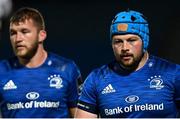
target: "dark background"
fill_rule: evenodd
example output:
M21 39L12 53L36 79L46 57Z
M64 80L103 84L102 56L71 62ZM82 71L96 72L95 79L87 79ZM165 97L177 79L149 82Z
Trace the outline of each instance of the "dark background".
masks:
M120 11L130 9L139 11L143 13L147 18L149 23L150 29L150 35L149 52L155 55L179 64L180 64L180 57L179 53L180 49L180 8L179 0L113 0L71 0L13 0L13 10L11 14L16 10L21 7L26 6L37 8L43 15L45 19L48 36L45 42L45 46L47 50L53 52L70 59L74 60L80 69L84 79L92 69L96 68L110 61L114 58L110 43L109 36L109 29L111 21L115 15ZM3 19L3 25L1 33L0 48L0 59L4 59L12 56L13 54L10 43L8 30L9 24L9 18Z

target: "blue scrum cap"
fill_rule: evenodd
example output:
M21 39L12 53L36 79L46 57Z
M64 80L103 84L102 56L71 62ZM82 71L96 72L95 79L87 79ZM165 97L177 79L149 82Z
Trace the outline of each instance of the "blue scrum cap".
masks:
M148 23L145 19L143 15L144 14L138 13L140 12L129 10L131 11L125 11L118 13L112 21L111 27L110 30L110 34L111 40L113 35L122 34L135 34L140 36L143 41L143 49L146 50L147 50L147 49L149 42L149 30Z

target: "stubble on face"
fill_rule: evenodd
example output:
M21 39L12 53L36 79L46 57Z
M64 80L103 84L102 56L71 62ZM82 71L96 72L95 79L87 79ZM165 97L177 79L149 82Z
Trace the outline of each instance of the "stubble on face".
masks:
M141 61L141 60L143 56L143 45L142 41L139 36L132 34L127 34L125 35L117 35L113 36L113 39L112 46L115 57L117 61L123 68L128 69L136 69Z
M38 40L39 36L38 38L39 33L36 27L31 19L29 20L27 20L23 22L17 23L11 23L10 26L10 32L13 32L11 33L10 33L11 45L12 43L13 50L16 56L20 58L25 58L27 59L33 57L33 56L36 52L38 48L39 43Z
M37 52L38 46L39 43L36 41L32 42L27 44L28 45L25 44L21 47L20 48L16 47L14 50L16 56L24 59L28 59L32 58L35 53Z
M138 65L140 62L143 56L143 52L142 51L139 55L135 56L134 54L128 53L124 53L118 56L116 56L117 61L118 61L121 66L127 69L135 69L139 66Z

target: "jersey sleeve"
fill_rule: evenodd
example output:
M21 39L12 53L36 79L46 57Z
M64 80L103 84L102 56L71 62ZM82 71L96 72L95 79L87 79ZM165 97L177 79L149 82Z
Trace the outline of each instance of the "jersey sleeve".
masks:
M78 84L79 80L83 79L81 77L80 71L76 64L74 62L70 64L70 66L71 70L68 70L69 74L70 82L68 88L68 98L67 96L68 100L68 107L77 107L78 97L79 97L78 92Z
M177 104L177 106L180 110L180 65L177 66L179 66L175 77L175 100Z
M96 79L95 72L94 74L93 72L89 74L84 83L83 86L82 92L79 98L78 104L78 108L91 113L97 114L98 110L97 112L97 104L96 100L97 98L97 94L95 80Z

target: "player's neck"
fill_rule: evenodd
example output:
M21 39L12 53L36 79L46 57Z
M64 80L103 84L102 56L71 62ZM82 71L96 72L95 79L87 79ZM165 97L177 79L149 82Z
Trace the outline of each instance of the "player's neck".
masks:
M147 51L146 51L143 56L137 68L136 67L136 71L143 67L146 63L149 57L149 55Z
M21 64L29 68L35 68L41 66L45 61L47 57L47 52L44 50L43 45L40 49L39 47L37 51L32 58L28 59L22 58L18 58L20 63Z

